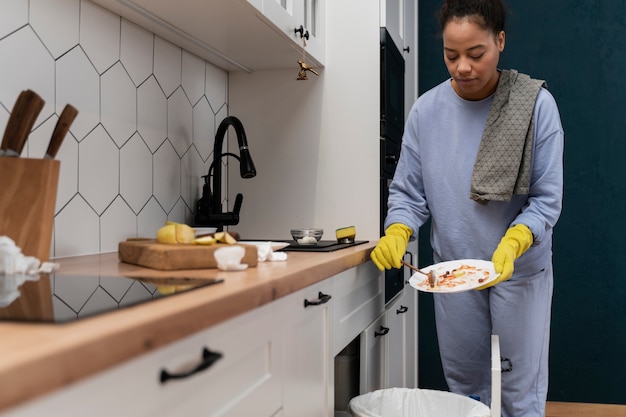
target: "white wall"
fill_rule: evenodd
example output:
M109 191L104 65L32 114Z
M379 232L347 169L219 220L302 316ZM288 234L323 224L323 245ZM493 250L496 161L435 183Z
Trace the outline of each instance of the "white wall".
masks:
M206 174L212 153L215 127L227 114L228 74L190 53L86 0L12 0L3 2L0 17L0 127L2 132L20 90L31 89L40 94L46 103L22 156L39 158L43 156L52 131L65 104L70 103L80 111L58 155L62 163L57 201L52 256L59 257L116 251L118 242L131 237L154 237L158 228L167 220L191 222L199 190L200 176Z
M334 229L352 225L357 227L357 239L378 239L379 235L379 43L379 2L343 1L326 1L326 68L320 69L320 76L310 75L308 81L297 81L298 66L295 61L293 71L288 70L230 74L229 95L230 114L240 118L246 129L250 150L257 169L257 178L243 180L231 172L229 194L231 200L240 191L244 197L240 224L234 228L247 238L290 238L289 229L293 227L321 227L325 229L324 239L334 240Z

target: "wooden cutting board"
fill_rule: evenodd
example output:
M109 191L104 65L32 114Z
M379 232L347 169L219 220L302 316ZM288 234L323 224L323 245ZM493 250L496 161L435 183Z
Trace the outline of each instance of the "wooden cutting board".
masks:
M130 240L118 243L119 259L123 262L161 270L204 269L217 268L217 263L214 254L216 250L231 245L220 243L209 245L183 244L170 244L158 243L154 240ZM240 244L245 250L245 254L241 262L255 268L258 262L257 246Z

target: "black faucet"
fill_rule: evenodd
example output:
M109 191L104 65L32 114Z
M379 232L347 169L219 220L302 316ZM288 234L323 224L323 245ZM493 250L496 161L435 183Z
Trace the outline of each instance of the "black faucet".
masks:
M222 231L224 225L235 225L239 223L239 214L243 198L242 194L237 194L232 212L222 212L221 190L222 180L221 159L225 156L231 156L239 160L241 178L251 178L256 176L256 170L249 151L245 132L241 121L233 116L227 116L220 124L217 130L214 143L213 159L207 175L202 177L204 181L202 196L198 201L194 222L196 226L207 226L216 227L218 231ZM229 126L233 127L236 133L239 149L239 156L228 152L222 153L224 138ZM209 182L212 175L212 188Z

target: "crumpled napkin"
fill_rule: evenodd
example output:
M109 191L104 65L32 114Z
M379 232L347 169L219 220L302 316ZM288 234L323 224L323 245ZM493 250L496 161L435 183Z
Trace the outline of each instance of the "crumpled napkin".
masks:
M239 271L244 270L248 268L248 264L242 264L241 261L245 254L245 250L243 247L236 245L230 245L216 250L214 254L217 263L218 269L225 271Z
M34 275L41 273L50 273L59 268L58 263L44 262L43 264L36 258L32 256L26 256L21 253L21 250L9 236L0 236L0 274L9 275L15 274Z
M246 264L242 264L241 261L245 254L245 250L243 247L236 245L230 245L216 250L214 255L217 262L218 269L226 271L241 270L247 269L248 265ZM272 242L268 241L256 245L257 247L258 262L273 261L287 261L287 253L283 252L274 252L272 246Z
M0 236L0 307L5 307L11 304L20 294L18 288L26 281L36 281L39 277L39 273L50 273L59 268L59 264L48 262L41 263L37 258L23 255L20 249L11 238L4 236Z
M259 262L272 261L287 261L287 253L283 252L274 252L270 241L257 245L258 260Z

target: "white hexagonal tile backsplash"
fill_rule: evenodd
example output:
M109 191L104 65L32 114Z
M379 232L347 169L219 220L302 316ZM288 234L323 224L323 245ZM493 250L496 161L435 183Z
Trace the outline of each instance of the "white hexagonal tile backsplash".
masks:
M0 39L28 23L28 1L18 0L5 0L2 4L2 13L0 13Z
M119 148L137 131L137 91L129 75L121 64L117 63L105 72L101 77L101 121L104 127L114 140Z
M7 109L11 110L21 90L29 88L38 93L46 102L34 125L38 125L55 112L54 100L55 80L55 61L30 26L25 26L0 41L0 55L2 59L2 65L0 65L0 100Z
M39 35L47 48L52 54L54 58L58 58L64 53L79 43L79 26L80 0L30 0L30 24Z
M80 111L56 157L61 163L51 256L64 257L116 251L118 242L131 237L155 237L157 229L168 220L192 223L195 203L201 191L201 176L207 174L212 152L216 124L227 115L227 73L148 31L86 0L5 0L0 13L0 54L3 63L0 67L0 128L3 132L19 91L31 88L47 102L35 125L22 156L41 158L45 152L49 138L61 112L66 104L72 104ZM72 320L103 309L132 304L147 295L158 296L154 287L139 282L131 283L105 277L80 278L66 286L60 282L53 286L54 316L61 320Z
M4 59L0 69L0 129L4 131L9 114L20 91L29 88L41 95L46 103L23 154L32 158L42 158L49 136L65 104L73 105L80 111L57 156L61 163L53 242L52 257L76 256L117 250L117 241L132 237L154 237L157 228L167 220L190 222L201 187L201 176L206 175L212 152L216 124L227 115L228 73L150 32L86 0L11 0L4 2L0 20L0 55ZM68 305L56 300L55 308L65 309Z

